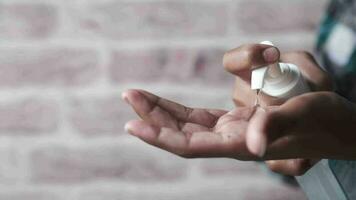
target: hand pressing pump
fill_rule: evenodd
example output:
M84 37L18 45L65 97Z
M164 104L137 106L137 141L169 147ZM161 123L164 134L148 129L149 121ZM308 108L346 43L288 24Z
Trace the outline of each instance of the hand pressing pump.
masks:
M310 90L303 77L299 69L296 65L289 63L275 63L268 66L261 67L256 69L252 70L251 79L251 89L256 90L260 90L265 94L274 97L286 99L299 95L303 93L309 92ZM274 46L270 41L265 41L260 43L262 44Z

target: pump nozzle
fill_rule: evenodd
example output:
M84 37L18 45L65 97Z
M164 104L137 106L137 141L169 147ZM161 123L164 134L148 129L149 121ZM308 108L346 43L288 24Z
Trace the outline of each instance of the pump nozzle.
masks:
M262 67L257 69L256 69L252 71L251 80L251 88L252 90L261 89L263 88L266 71L268 70L268 67Z
M262 67L254 70L252 71L251 80L251 89L255 90L258 89L262 89L263 87L265 77L266 73L271 77L273 78L281 76L283 73L280 66L278 62L275 63L270 65L266 67ZM269 46L274 46L272 42L268 41L264 41L259 44L271 45Z
M274 77L272 78L280 76L283 72L281 71L281 67L280 67L278 62L275 63L270 65L269 64L268 72L267 72L269 76ZM270 41L264 41L259 44L262 44L269 45L274 47L274 44Z

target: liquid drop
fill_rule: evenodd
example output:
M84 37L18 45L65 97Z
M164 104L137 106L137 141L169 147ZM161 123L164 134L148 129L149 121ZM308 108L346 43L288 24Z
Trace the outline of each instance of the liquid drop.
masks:
M254 107L260 107L260 103L259 99L260 89L257 89L256 92L256 97L254 105Z

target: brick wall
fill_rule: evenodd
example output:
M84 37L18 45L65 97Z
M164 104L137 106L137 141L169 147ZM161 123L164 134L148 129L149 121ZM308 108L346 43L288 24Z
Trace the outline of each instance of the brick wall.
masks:
M283 50L312 49L316 28L327 0L319 1L296 0L292 1L261 0L47 0L0 0L0 200L25 200L70 200L205 199L237 199L260 200L305 199L298 189L287 186L272 178L256 163L223 159L195 160L185 160L149 146L125 133L123 129L124 122L136 115L120 100L120 92L128 88L143 88L192 106L226 108L231 108L230 95L233 77L224 72L221 65L222 56L225 51L243 43L256 42L267 39L271 40Z

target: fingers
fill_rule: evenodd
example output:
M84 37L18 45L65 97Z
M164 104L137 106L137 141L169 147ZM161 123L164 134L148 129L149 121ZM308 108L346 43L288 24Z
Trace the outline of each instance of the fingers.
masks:
M122 93L122 98L129 103L140 117L144 119L155 109L159 107L160 107L168 112L168 113L173 114L178 118L180 119L184 119L188 117L192 111L192 109L171 101L164 99L161 98L148 92L141 90L130 89Z
M275 47L267 45L261 44L247 44L249 45L244 45L237 48L229 51L224 55L223 62L224 68L229 72L237 76L236 79L235 88L233 96L233 99L236 106L251 106L253 105L256 94L250 87L251 69L256 67L265 66L269 64L277 62L279 60L280 54L279 50Z
M125 130L131 134L139 138L147 143L157 147L173 153L179 155L184 155L186 151L187 147L187 141L186 137L182 132L168 128L163 128L157 127L145 121L141 120L135 120L128 122L125 126Z
M329 91L333 89L333 85L331 79L327 73L318 65L314 58L310 53L303 51L299 51L288 53L280 54L279 50L275 47L272 47L268 45L258 44L248 44L229 51L225 54L223 60L223 64L226 70L240 77L245 81L249 81L250 77L250 69L255 67L264 66L279 61L279 58L283 62L296 64L300 69L303 75L307 80L310 84L312 91Z
M148 143L157 147L175 154L185 158L204 157L210 157L227 156L230 151L231 146L223 135L212 133L214 132L195 132L188 134L168 128L159 128L152 125L145 121L141 120L134 120L127 123L125 127L126 131L135 136Z
M142 120L133 120L126 123L124 129L125 127L125 131L141 139L150 144L154 144L157 139L160 129L157 127L146 122Z
M266 161L267 166L273 171L277 173L283 174L285 175L298 176L302 175L307 171L317 162L316 160L304 159L290 159L286 160L274 160Z
M323 102L328 102L331 97L328 97L326 92L319 92L317 93L308 93L291 99L280 106L265 110L263 109L257 109L255 113L252 117L248 126L246 136L246 141L248 149L254 154L264 158L265 159L283 159L303 157L304 158L319 158L324 157L326 152L321 152L320 147L315 149L315 141L319 141L325 145L330 139L327 134L323 133L324 130L315 123L321 123L320 118L313 115L318 112L318 116L326 114L320 114L328 104ZM327 126L326 124L322 126Z
M132 89L127 91L122 94L122 98L126 100L134 109L139 116L143 119L149 121L153 121L160 126L160 122L169 120L174 122L171 123L178 123L180 122L185 123L187 122L200 124L204 126L210 127L214 126L217 119L227 111L192 108L186 107L182 105L159 97L146 91L140 90L134 90ZM173 127L171 125L167 127Z
M264 132L264 130L265 124L267 120L267 116L266 111L259 107L258 107L255 112L252 118L250 119L249 124L247 128L246 139L247 148L249 149L251 153L260 157L263 157L266 151L267 145L267 136Z
M179 131L180 122L174 117L173 117L171 113L163 108L157 105L160 101L159 98L153 95L145 95L142 91L138 90L129 90L121 94L122 98L129 104L130 104L135 111L140 117L142 119L154 125L161 127L166 127L173 128ZM175 107L181 108L181 106L177 105Z
M228 51L224 56L223 60L223 64L226 70L233 74L237 75L246 80L248 80L250 73L250 68L262 66L272 63L277 62L279 59L280 54L278 48L267 45L261 44L247 44L249 45L244 45L232 50Z
M261 108L256 109L255 113L252 117L250 121L247 129L246 138L246 143L248 148L253 154L266 159L280 159L286 157L295 155L295 146L291 144L294 139L293 137L286 137L276 145L271 147L270 145L278 139L293 131L293 127L294 127L299 116L298 113L293 110L286 109L281 106L281 107L265 110ZM266 153L267 149L272 149L270 151Z
M329 91L333 89L333 86L332 81L328 74L319 66L314 58L310 53L303 51L297 51L295 52L289 53L285 53L281 55L281 61L287 63L292 63L298 66L302 73L304 78L308 81L312 91Z
M134 109L143 120L134 120L129 122L125 125L125 129L130 133L135 136L150 144L180 156L188 158L193 157L205 157L226 156L232 145L230 144L233 138L231 135L213 133L211 128L215 125L218 118L227 112L222 110L200 109L187 108L181 105L156 96L145 91L139 90L127 90L122 96Z

